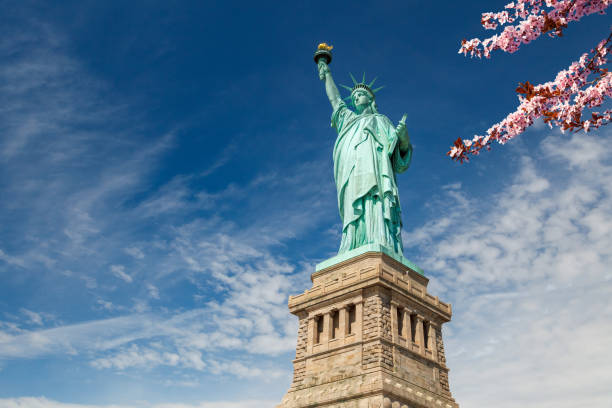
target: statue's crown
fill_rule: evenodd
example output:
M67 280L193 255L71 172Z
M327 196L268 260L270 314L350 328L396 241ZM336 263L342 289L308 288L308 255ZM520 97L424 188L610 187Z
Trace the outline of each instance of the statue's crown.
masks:
M358 90L364 90L368 92L372 97L375 97L374 91L367 85L364 83L358 83L354 85L352 89L351 94Z
M372 89L372 86L378 78L374 78L369 84L366 84L365 77L365 72L363 75L362 81L358 82L352 74L353 73L349 73L350 76L354 84L352 88L348 86L340 84L342 87L350 91L350 95L344 99L350 100L353 94L358 90L363 90L367 92L374 98L376 93L377 92L385 86L379 87L375 89Z

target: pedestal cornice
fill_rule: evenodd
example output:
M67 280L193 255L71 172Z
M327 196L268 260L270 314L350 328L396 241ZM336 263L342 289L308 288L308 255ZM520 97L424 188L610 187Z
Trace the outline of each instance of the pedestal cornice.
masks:
M367 251L357 256L332 265L313 273L311 277L314 286L302 294L289 297L289 309L294 314L301 310L308 310L310 306L322 304L329 300L336 302L344 296L348 296L356 290L375 285L380 285L394 289L401 294L420 304L432 313L436 314L443 322L451 321L452 309L451 304L440 301L438 297L427 293L427 286L429 279L388 255L384 253Z

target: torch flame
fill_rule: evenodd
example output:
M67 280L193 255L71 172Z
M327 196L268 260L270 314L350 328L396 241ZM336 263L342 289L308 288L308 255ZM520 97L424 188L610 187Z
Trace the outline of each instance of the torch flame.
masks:
M325 43L320 43L318 46L318 50L322 50L331 51L333 48L333 46Z

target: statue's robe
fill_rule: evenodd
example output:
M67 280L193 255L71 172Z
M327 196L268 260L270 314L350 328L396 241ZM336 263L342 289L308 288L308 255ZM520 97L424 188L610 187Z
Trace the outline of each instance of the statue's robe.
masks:
M332 117L332 125L338 133L333 152L335 178L340 216L342 220L342 237L339 254L364 245L378 243L399 254L403 254L401 235L401 210L395 174L405 171L409 166L412 155L412 145L405 152L401 153L395 127L386 116L379 114L357 114L351 110L342 102L334 111Z

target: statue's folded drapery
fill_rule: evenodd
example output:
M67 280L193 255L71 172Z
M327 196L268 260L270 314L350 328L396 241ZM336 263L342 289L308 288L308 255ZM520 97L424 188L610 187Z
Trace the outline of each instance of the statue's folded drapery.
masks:
M412 153L412 145L402 155L394 126L386 116L379 114L364 114L358 115L341 102L332 115L332 125L338 133L333 152L335 181L337 189L339 210L342 221L342 238L339 253L372 243L380 243L402 256L401 225L401 210L395 174L405 171L410 164Z

